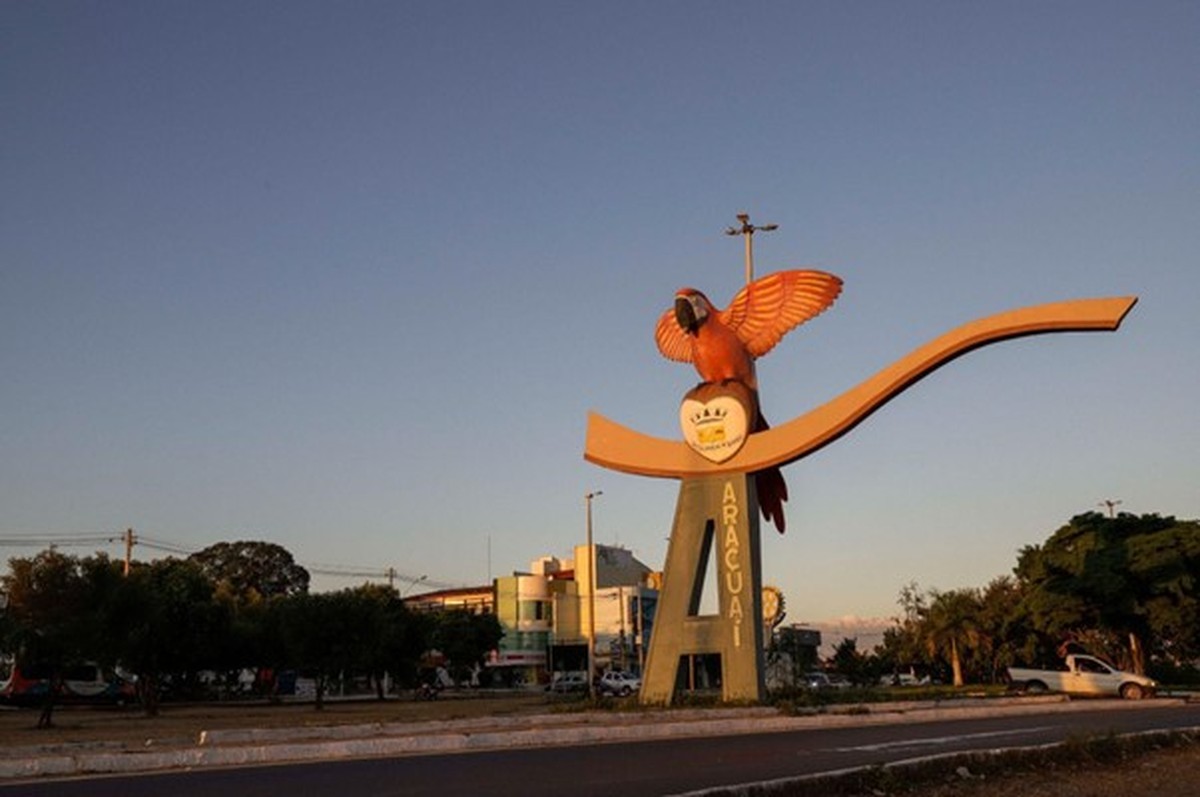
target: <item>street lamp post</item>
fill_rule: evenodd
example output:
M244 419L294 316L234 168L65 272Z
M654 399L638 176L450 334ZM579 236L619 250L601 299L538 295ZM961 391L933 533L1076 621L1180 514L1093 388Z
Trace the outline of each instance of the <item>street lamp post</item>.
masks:
M420 575L417 579L411 580L407 588L402 591L399 596L402 599L417 586L428 579L428 575Z
M594 652L596 640L595 615L595 602L596 578L595 569L596 561L592 527L592 500L602 494L602 490L585 494L586 521L586 541L588 560L588 590L589 612L587 651L587 674L589 695L592 699L596 698L594 675Z
M772 231L778 228L777 224L769 224L758 226L750 224L748 213L743 212L736 215L741 226L727 228L726 234L731 236L740 235L744 236L745 254L745 279L747 285L753 281L753 246L752 241L754 233L760 231Z

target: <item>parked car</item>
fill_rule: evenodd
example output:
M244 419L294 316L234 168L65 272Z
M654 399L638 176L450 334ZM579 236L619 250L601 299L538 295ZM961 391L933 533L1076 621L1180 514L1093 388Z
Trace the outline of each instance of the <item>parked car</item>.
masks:
M602 694L609 695L628 696L636 692L640 691L642 683L640 678L624 671L616 670L611 670L604 673L598 681L598 691Z
M844 677L836 674L829 674L818 671L813 671L805 674L804 679L804 685L810 689L838 689L849 688L850 684Z
M1134 700L1152 696L1157 692L1158 683L1147 677L1119 670L1098 658L1084 655L1067 655L1062 668L1054 670L1009 667L1008 672L1012 688L1029 693L1053 691L1082 695L1110 695Z
M547 687L548 691L555 693L583 692L588 691L588 683L585 671L560 671L553 674L551 682Z
M907 687L908 686L927 686L936 683L928 676L918 676L913 673L910 672L906 673L895 673L891 675L886 675L880 678L880 685L885 686Z

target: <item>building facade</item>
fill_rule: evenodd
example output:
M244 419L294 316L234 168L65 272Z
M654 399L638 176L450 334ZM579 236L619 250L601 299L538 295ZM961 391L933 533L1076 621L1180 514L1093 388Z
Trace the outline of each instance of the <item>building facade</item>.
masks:
M506 635L489 663L501 684L547 684L555 671L586 671L588 640L594 637L596 643L594 661L598 669L617 668L640 672L658 599L652 571L624 548L595 545L596 587L593 601L590 589L589 549L583 545L575 547L573 559L543 556L531 562L530 571L498 578L494 580L495 611Z
M495 612L495 596L494 585L488 585L439 590L406 597L402 600L406 607L414 611L424 612L463 610L478 614L490 614Z
M531 574L516 574L494 579L496 615L505 633L487 666L497 669L497 674L505 685L516 685L540 682L542 674L548 669L548 655L552 636L555 605L548 580L544 576Z
M586 671L588 639L595 641L593 661L597 671L616 668L640 674L650 639L661 576L635 558L629 550L615 546L595 545L593 558L585 544L575 547L573 558L541 557L531 563L529 572L518 572L494 579L492 585L435 591L407 597L404 602L413 611L442 611L459 610L496 614L505 635L486 663L491 683L504 686L547 684L555 671ZM595 592L590 589L591 561L595 561Z

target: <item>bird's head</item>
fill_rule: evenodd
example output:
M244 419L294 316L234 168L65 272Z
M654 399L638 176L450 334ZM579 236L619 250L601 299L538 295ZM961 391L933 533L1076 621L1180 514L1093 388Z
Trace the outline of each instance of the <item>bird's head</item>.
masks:
M713 311L712 305L704 294L692 288L683 288L676 292L674 306L675 316L679 326L689 334L695 335L701 326Z

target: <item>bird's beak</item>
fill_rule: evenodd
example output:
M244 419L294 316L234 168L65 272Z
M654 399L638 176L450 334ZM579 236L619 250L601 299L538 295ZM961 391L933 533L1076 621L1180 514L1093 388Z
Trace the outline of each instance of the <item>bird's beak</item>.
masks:
M701 324L707 316L707 312L703 305L695 295L682 295L676 297L674 306L676 319L681 328L690 334L696 334Z

